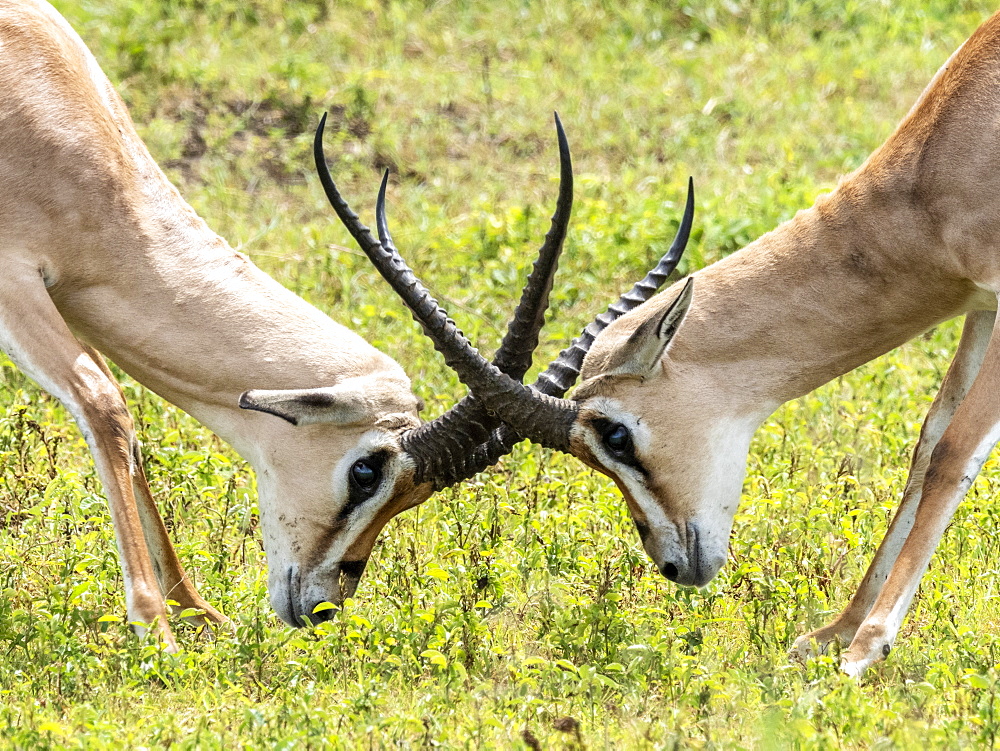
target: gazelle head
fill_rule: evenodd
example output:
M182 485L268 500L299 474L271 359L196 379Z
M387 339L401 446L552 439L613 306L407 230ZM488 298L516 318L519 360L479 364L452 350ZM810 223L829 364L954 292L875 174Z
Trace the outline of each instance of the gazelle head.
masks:
M365 352L351 352L355 374L334 384L304 389L253 389L241 395L239 407L276 416L265 428L285 434L283 440L269 435L267 456L256 461L263 533L269 568L269 593L273 607L286 622L296 625L328 619L334 610L316 608L323 603L339 604L354 593L380 530L397 514L426 500L433 492L474 474L493 462L477 451L500 423L469 397L427 425L418 418L419 404L402 369L393 360L359 341ZM497 357L501 366L519 380L530 365L565 235L572 201L572 171L568 145L557 118L561 172L558 208ZM316 134L315 156L325 187L339 198L326 167L322 146L325 115ZM384 216L385 179L379 194L379 216ZM357 217L334 201L339 214L345 209L354 223ZM385 243L392 242L382 222ZM376 242L362 226L366 239Z
M493 464L520 439L482 402L471 394L433 422L422 424L417 416L418 404L402 371L390 358L371 350L372 359L359 375L330 386L289 390L252 390L241 395L240 407L277 416L267 429L287 433L285 440L269 440L271 455L257 466L262 525L269 570L269 591L273 608L291 626L327 619L333 611L316 607L326 602L337 605L354 593L379 532L393 516L426 500L432 492L467 478ZM315 157L321 180L335 211L376 266L423 323L426 315L434 317L434 330L446 345L437 344L449 365L462 373L472 351L472 361L479 357L398 256L385 221L385 178L382 183L377 206L379 241L374 239L341 197L327 169L322 147L323 121L315 139ZM553 222L493 364L486 366L517 387L531 363L568 222L572 199L572 170L566 138L556 117L561 169L559 198ZM672 249L648 277L589 327L584 336L549 366L540 389L561 396L576 378L590 342L606 324L649 297L669 274L684 246L680 236ZM303 456L303 446L316 447L314 456Z
M694 277L690 277L609 326L594 343L584 363L581 382L572 398L578 412L570 431L570 451L582 461L612 478L623 494L644 547L664 577L679 584L701 586L710 581L727 560L729 537L739 498L750 440L760 420L756 414L734 419L739 412L719 396L726 393L727 374L720 368L686 359L671 345L688 312L696 289Z
M433 483L417 480L415 463L404 447L405 436L420 426L418 399L412 393L409 380L394 361L373 351L376 363L368 363L371 372L341 380L336 386L289 390L251 390L240 396L240 407L276 416L262 419L257 441L264 449L255 463L262 531L269 571L268 589L273 608L290 625L327 620L333 609L316 611L318 605L327 602L338 605L355 591L379 531L396 514L429 498Z

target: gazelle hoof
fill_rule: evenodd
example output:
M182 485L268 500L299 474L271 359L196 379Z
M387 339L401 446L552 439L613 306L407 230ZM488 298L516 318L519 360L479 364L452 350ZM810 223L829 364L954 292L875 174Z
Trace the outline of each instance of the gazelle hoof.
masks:
M874 663L885 659L890 653L895 633L890 633L886 627L879 623L870 623L862 626L852 641L848 650L842 655L841 670L851 677L858 678Z
M795 641L789 653L790 658L802 662L828 653L831 645L835 643L841 645L850 643L856 632L856 627L848 626L835 622L829 625L798 637Z
M144 621L140 619L130 619L129 624L134 632L141 638L151 633L158 639L163 646L164 651L171 654L176 654L179 650L176 640L167 622L165 616L155 616L148 621Z
M798 637L789 651L788 655L791 660L803 663L810 659L826 654L830 642L824 642L817 640L814 632Z

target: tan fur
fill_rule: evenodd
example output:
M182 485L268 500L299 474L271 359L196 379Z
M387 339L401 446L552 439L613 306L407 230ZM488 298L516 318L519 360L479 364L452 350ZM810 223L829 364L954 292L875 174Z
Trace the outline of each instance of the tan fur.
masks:
M861 167L810 208L742 250L694 275L694 299L689 313L662 360L662 370L644 379L619 379L603 375L608 362L642 321L661 313L679 292L678 284L608 327L591 347L576 397L585 411L600 402L615 415L633 415L650 433L640 457L650 472L643 492L662 509L666 537L693 520L717 519L705 534L711 540L713 563L723 556L753 429L780 405L887 351L940 322L971 311L979 311L962 347L934 412L939 426L924 433L911 470L913 533L904 523L886 546L899 554L881 554L872 568L889 575L884 587L869 575L854 610L842 616L843 625L812 634L824 643L834 638L855 639L845 656L844 669L856 675L887 649L946 522L1000 421L1000 345L993 324L1000 278L1000 14L987 21L945 65L891 137ZM682 542L645 541L652 555L684 556ZM596 462L591 449L580 456L622 482L623 470L612 462ZM641 525L653 506L641 510L631 496L628 504ZM574 437L579 445L587 438L582 427Z
M328 530L344 500L332 496L332 473L363 436L380 436L391 445L402 428L418 424L417 403L403 370L391 359L269 278L207 227L163 175L136 134L121 101L77 35L51 7L40 0L0 1L0 214L0 345L16 364L66 404L86 434L109 499L125 575L129 620L156 626L171 649L175 644L165 621L164 596L204 611L209 622L223 619L201 599L178 563L138 463L134 430L121 393L98 353L103 353L133 377L196 417L233 445L257 469L262 521L273 586L278 565L296 565ZM272 415L238 409L239 394L248 389L287 389L331 386L358 375L367 377L366 403L374 416L370 425L294 427ZM416 488L403 476L393 502L402 507L429 496L429 486ZM375 537L349 545L352 556L366 557Z

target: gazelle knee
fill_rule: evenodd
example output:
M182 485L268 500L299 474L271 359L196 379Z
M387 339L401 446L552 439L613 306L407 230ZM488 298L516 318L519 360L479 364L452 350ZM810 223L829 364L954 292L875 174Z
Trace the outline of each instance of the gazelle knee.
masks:
M68 405L80 424L89 444L101 444L104 448L124 452L130 461L134 455L135 435L134 424L123 395L117 384L112 381L91 362L78 368L74 395L76 404Z

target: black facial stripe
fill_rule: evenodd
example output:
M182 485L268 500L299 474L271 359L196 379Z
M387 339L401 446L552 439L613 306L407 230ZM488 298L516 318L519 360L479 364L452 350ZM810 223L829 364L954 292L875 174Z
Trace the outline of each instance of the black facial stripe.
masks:
M612 456L619 462L635 469L644 477L648 477L649 473L642 463L634 454L634 442L630 444L627 451L619 453L612 453ZM617 424L611 420L603 417L591 417L588 422L594 430L602 437ZM604 448L610 453L610 449Z
M650 533L650 527L645 523L634 519L635 526L642 542L645 542Z
M615 423L609 419L602 417L590 417L589 423L593 429L603 436Z
M368 562L367 558L362 560L344 561L340 562L340 569L341 573L350 578L356 579L360 578Z
M384 481L383 470L390 457L389 451L382 449L363 457L364 461L379 473L379 481L369 488L361 487L352 477L348 467L348 501L339 513L338 520L344 520L354 509L377 493Z

